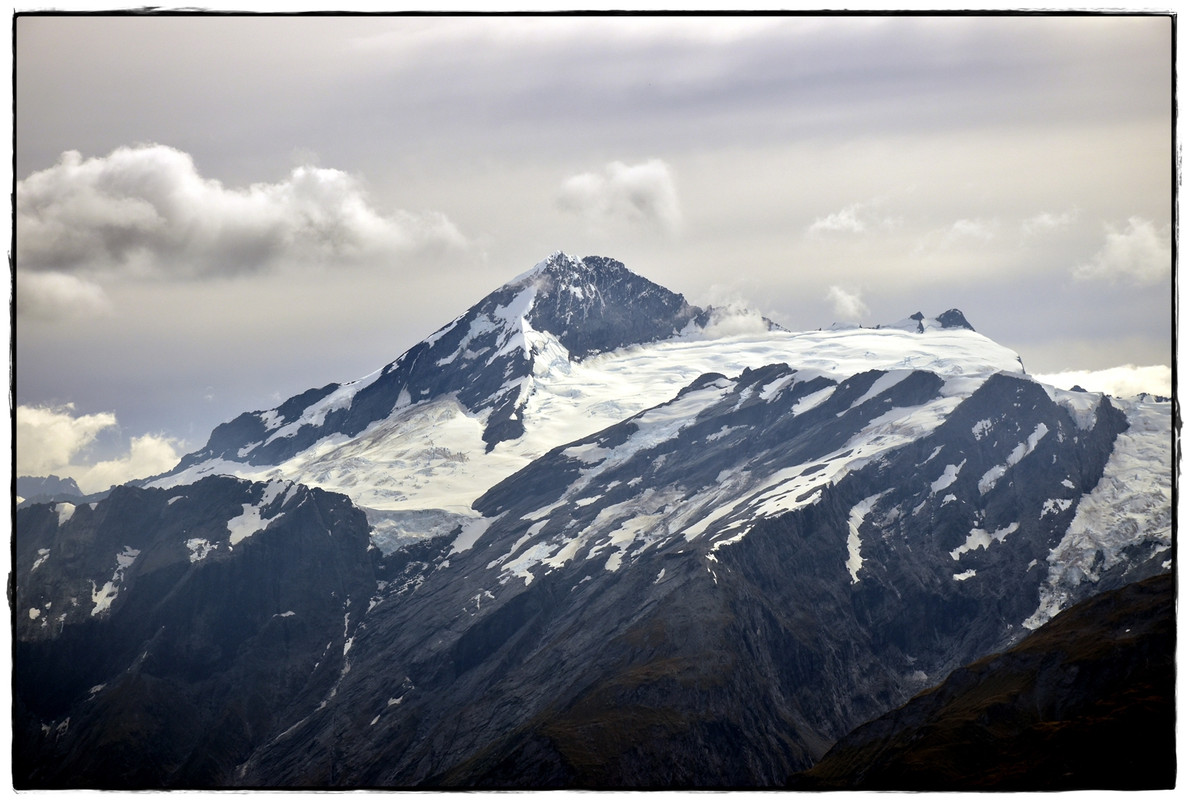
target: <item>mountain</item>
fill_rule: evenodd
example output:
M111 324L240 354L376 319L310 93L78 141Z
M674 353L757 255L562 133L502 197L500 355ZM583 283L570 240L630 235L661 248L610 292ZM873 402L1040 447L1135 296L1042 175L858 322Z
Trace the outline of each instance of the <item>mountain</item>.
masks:
M20 476L16 478L15 489L18 499L18 503L27 500L46 502L58 497L67 498L84 496L82 491L73 478L64 478L54 475L47 476Z
M228 422L170 472L91 503L34 504L17 511L14 774L20 787L738 788L783 786L857 726L901 705L963 666L1010 647L1082 599L1171 571L1171 404L1058 390L1029 378L1016 354L977 333L958 310L879 327L788 332L755 315L694 307L611 260L555 254L499 289L387 366L361 381L314 390Z
M847 735L809 771L793 780L798 789L902 790L1155 790L1175 787L1175 584L1171 575L1161 575L1083 600L1008 650L953 672L941 685Z

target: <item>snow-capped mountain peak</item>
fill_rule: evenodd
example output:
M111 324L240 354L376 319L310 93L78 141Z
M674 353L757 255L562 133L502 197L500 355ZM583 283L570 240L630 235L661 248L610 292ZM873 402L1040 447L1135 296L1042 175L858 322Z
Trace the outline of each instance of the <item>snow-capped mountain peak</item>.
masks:
M524 432L523 409L533 391L534 376L598 354L672 338L691 326L704 327L710 315L676 294L628 270L620 261L598 256L577 259L559 250L496 290L386 366L358 382L312 389L271 410L246 413L214 430L205 448L184 458L175 474L212 461L255 466L279 464L321 442L352 439L373 425L410 406L449 398L479 422L487 451L501 442L518 439Z
M1025 374L1015 353L974 331L957 309L888 326L794 332L772 328L756 315L701 310L609 259L555 253L366 379L309 390L268 411L246 413L214 431L206 448L143 487L119 487L104 499L30 504L17 513L17 754L36 780L71 781L79 773L129 780L124 764L164 764L165 785L429 786L606 785L775 786L822 755L829 742L1051 619L1082 597L1171 569L1171 406L1054 389ZM115 746L95 740L95 731L125 731ZM230 711L209 697L248 697Z

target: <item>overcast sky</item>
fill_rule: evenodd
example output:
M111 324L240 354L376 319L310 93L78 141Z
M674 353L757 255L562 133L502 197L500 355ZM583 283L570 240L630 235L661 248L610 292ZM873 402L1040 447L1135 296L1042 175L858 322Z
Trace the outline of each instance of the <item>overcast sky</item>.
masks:
M212 427L244 411L267 408L306 388L354 379L376 369L554 250L611 256L698 304L744 302L793 330L846 321L874 324L960 307L977 330L1018 352L1031 373L1151 366L1164 382L1171 362L1171 261L1173 180L1171 22L1159 16L835 17L83 17L23 16L16 24L16 147L18 472L70 474L97 490L131 472L158 471L204 443Z

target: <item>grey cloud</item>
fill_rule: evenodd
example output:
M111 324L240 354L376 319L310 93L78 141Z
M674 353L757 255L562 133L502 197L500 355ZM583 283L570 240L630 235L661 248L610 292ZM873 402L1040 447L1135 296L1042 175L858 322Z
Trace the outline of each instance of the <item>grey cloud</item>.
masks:
M57 272L34 272L21 269L17 273L16 286L16 310L20 318L52 321L70 318L101 316L110 313L113 308L107 295L99 285L74 275Z
M84 159L77 151L65 152L55 166L17 182L17 263L22 270L146 276L197 277L258 272L289 264L351 264L417 251L463 246L466 240L443 214L380 213L370 205L360 183L342 170L297 166L284 180L232 189L201 175L188 154L162 144L119 148L106 157Z
M558 207L565 211L578 214L597 227L606 223L625 223L653 228L668 233L675 233L681 226L681 213L674 180L668 166L662 160L654 159L631 166L617 161L607 165L602 172L587 172L572 176L565 181L557 196Z

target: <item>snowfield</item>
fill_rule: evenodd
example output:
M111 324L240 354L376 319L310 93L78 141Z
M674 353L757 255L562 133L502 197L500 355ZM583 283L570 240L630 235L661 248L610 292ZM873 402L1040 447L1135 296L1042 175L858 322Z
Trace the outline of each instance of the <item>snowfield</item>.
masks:
M534 352L534 373L525 381L524 436L500 443L488 454L482 436L486 415L472 415L450 396L397 404L392 413L353 438L328 436L281 465L257 467L227 460L206 461L148 484L162 488L187 484L214 473L256 480L284 479L343 493L369 512L436 510L460 519L476 516L470 506L480 494L552 449L601 430L642 411L665 403L698 377L709 372L732 377L747 369L782 362L798 370L797 381L819 374L836 380L874 368L890 371L859 403L902 380L913 370L929 370L947 379L946 392L964 398L996 371L1023 372L1017 354L970 330L932 328L921 334L893 328L828 330L807 332L765 331L711 339L695 328L671 340L629 347L574 362L553 335L533 329L520 317L522 335L504 346L522 346ZM301 416L303 423L349 402L353 392L371 383L374 374L338 389ZM798 414L828 399L832 387L803 400ZM298 421L273 428L268 438L290 434ZM406 518L402 541L416 536L416 520ZM531 300L524 291L513 301L522 315ZM768 398L786 387L772 384L761 391ZM662 424L649 437L672 435ZM275 422L275 412L264 412L262 417Z

